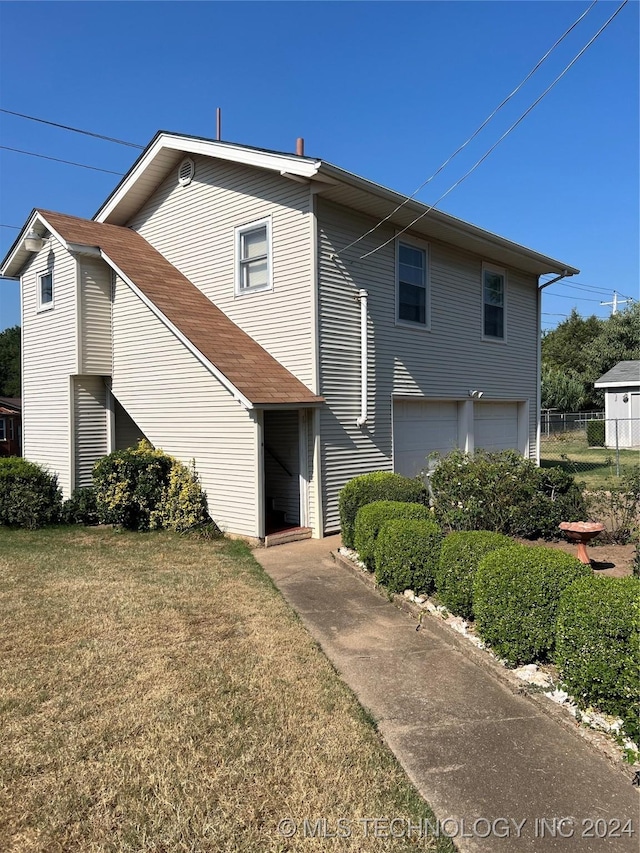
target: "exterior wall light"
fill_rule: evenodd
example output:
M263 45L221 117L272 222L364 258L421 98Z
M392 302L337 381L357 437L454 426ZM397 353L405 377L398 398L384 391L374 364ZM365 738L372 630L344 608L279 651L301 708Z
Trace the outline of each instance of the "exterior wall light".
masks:
M483 392L479 390L469 390L468 393L469 397L473 399L478 399L482 397L484 392Z
M27 251L32 252L39 252L45 244L44 239L34 231L32 230L25 236L24 246Z

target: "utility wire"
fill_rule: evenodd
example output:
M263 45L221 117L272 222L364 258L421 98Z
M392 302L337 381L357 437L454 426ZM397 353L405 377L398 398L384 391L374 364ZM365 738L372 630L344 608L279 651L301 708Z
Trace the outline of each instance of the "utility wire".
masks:
M499 138L471 168L430 206L401 230L372 250L360 256L360 261L377 252L392 242L400 235L404 233L429 213L451 192L472 174L490 155L498 146L525 118L557 84L577 61L611 23L629 1L624 0L621 4L590 40L555 79L527 109Z
M33 152L26 151L19 149L6 146L0 144L0 149L35 157L70 165L101 172L116 175L121 177L125 174L122 173L93 166L57 158Z
M143 150L145 147L134 143L107 136L46 120L6 109L0 108L0 112L36 122L59 128L65 130L89 136L95 138L114 143Z
M403 207L410 201L442 171L468 144L472 142L506 104L510 101L535 73L552 53L599 1L594 0L591 4L578 18L560 37L509 95L505 97L502 101L481 124L466 141L459 146L437 169L434 173L421 184L411 195L406 197L396 208L373 227L339 251L334 255L338 256L374 232L382 225L390 219Z
M5 228L7 228L17 230L21 230L21 228L20 226L16 226L4 224L0 224L0 227Z

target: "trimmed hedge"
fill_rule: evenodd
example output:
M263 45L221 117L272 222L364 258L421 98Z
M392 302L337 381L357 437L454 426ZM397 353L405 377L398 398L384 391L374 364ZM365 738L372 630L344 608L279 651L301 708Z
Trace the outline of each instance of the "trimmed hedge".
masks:
M534 462L513 451L490 453L479 450L472 455L456 450L441 460L431 477L434 513L442 529L449 532L464 530L489 530L507 535L534 538L542 537L552 539L558 537L558 525L562 520L586 517L586 509L582 493L572 476L559 468L537 468Z
M416 593L430 593L433 589L436 569L438 565L443 535L434 520L397 518L383 523L376 540L374 553L375 575L377 582L384 585L392 592L400 592L410 588Z
M428 492L422 481L405 477L395 473L379 471L356 477L348 482L342 489L339 496L339 506L342 540L344 547L355 548L355 521L358 510L363 506L379 500L388 500L422 504L428 504Z
M502 534L488 531L468 531L448 534L444 540L436 575L436 587L440 600L451 612L470 620L474 618L473 603L473 583L479 563L486 554L513 544L512 540Z
M57 475L51 474L42 467L21 457L9 457L0 459L0 524L32 529L59 522L62 504L62 494L58 484Z
M547 547L533 547L516 544L487 554L480 562L473 585L473 606L479 633L501 658L505 658L511 664L525 664L548 659L554 649L556 614L561 594L574 580L591 574L591 568L567 553Z
M354 544L360 558L371 572L374 567L375 547L376 539L383 524L392 519L418 519L429 520L433 517L428 507L420 504L386 500L384 501L375 501L360 508L356 516Z
M633 577L618 578L590 576L578 579L563 591L558 608L555 661L559 667L565 688L583 708L592 705L600 710L620 716L624 721L626 733L638 743L640 738L640 581Z
M586 433L588 446L605 447L605 424L604 420L589 420L586 424Z

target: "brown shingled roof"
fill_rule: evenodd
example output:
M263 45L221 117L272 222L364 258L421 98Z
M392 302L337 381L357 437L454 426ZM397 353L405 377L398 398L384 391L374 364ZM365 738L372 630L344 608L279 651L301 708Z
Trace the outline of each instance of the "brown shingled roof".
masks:
M171 264L138 233L126 227L104 224L43 210L39 212L48 224L67 242L100 248L113 263L212 364L254 405L283 404L310 404L322 402L323 398L315 395L252 338L235 324L191 282Z

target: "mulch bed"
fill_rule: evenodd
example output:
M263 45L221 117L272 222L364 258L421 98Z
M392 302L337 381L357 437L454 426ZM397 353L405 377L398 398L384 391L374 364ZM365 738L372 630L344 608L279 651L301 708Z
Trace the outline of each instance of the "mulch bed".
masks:
M635 554L635 544L620 545L603 543L599 545L596 538L588 547L588 553L591 559L592 567L595 574L616 577L624 577L632 574L632 566ZM533 545L542 545L558 549L577 556L577 548L575 544L564 541L551 542L542 540L517 540L524 544Z

